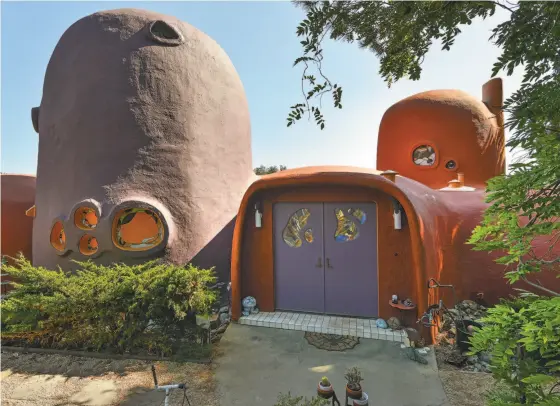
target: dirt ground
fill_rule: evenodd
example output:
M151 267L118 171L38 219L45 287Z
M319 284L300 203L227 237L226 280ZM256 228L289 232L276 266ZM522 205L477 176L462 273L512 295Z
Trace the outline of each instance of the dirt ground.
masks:
M39 405L43 406L66 405L98 405L102 406L117 405L161 405L165 396L162 392L154 392L151 370L152 362L132 360L108 360L70 356L14 353L10 352L2 352L2 369L1 382L2 404L8 406L24 406ZM219 404L215 394L214 372L211 365L185 363L155 362L160 385L170 383L186 383L188 388L186 393L191 405L200 405L215 406ZM183 391L175 390L171 397L170 405L181 405L183 401Z
M483 406L485 403L485 393L492 388L495 384L491 374L480 372L472 372L456 370L440 370L439 373L444 389L449 401L452 406Z
M107 360L58 355L46 355L3 352L1 383L2 404L9 406L26 406L39 405L44 406L67 405L114 405L134 406L162 405L163 394L154 392L151 371L152 362L132 360ZM188 387L187 395L191 405L218 406L213 366L187 363L156 362L160 384L186 382ZM439 362L439 374L446 394L452 406L484 406L484 394L495 384L490 374L465 372L451 365ZM184 393L177 391L171 395L171 405L182 405Z
M481 406L485 404L485 394L496 385L490 373L464 371L457 367L444 362L446 354L447 347L435 347L435 353L439 371L439 375L449 402L453 406Z

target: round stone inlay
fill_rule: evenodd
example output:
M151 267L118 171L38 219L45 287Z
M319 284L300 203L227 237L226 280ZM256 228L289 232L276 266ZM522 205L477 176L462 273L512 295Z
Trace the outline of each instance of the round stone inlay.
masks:
M359 344L359 338L357 337L346 336L320 333L306 332L304 336L308 343L319 349L330 351L342 351L352 349Z

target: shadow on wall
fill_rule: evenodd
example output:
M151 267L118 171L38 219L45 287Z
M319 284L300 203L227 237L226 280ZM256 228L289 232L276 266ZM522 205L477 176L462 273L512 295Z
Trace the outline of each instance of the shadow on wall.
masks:
M230 281L232 243L235 224L237 215L232 220L228 222L224 228L201 250L193 258L190 263L200 268L208 268L215 267L216 276L218 277L218 282L223 282L224 284L220 290L221 296L221 302L224 306L228 301L227 286Z

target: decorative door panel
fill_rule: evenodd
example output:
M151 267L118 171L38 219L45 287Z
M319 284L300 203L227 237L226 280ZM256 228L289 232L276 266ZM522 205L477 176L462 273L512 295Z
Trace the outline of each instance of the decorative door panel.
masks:
M276 203L273 210L274 232L274 253L275 295L276 308L282 310L304 311L324 313L324 273L323 242L323 203Z
M375 203L324 203L325 283L325 313L369 317L378 317L377 242L377 208Z

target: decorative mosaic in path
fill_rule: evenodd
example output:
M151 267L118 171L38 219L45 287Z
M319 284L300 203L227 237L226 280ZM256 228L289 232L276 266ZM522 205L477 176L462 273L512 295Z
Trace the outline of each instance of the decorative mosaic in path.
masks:
M243 316L239 319L239 324L291 330L295 330L335 335L387 340L390 341L405 342L409 340L404 330L381 329L376 326L376 319L367 319L347 317L332 316L316 314L285 312L260 312L260 313Z
M357 337L336 335L319 333L305 332L304 338L306 339L309 344L319 349L330 351L342 351L352 349L359 344L359 338Z

